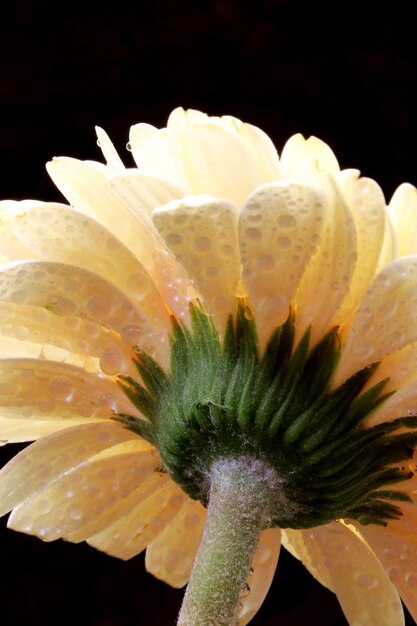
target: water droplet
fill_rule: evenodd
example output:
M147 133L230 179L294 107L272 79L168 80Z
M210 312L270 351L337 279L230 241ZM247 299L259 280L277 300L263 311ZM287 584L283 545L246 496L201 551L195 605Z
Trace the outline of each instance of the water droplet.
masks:
M181 234L171 233L166 237L166 241L167 245L172 246L177 246L182 244L184 240L184 238Z
M296 225L296 220L294 216L287 214L283 215L281 215L278 219L278 224L283 228L294 228Z
M195 530L200 527L202 523L202 519L199 515L192 513L187 513L184 517L183 524L187 531L188 530Z
M354 346L352 352L353 357L359 360L366 359L370 358L374 352L374 348L371 343L364 340L359 340Z
M360 572L355 575L355 580L358 586L362 588L370 590L371 589L375 588L378 584L376 579L374 577L362 572Z
M126 149L130 152L132 152L132 146L130 142L129 141L126 145Z
M188 559L186 559L184 553L180 550L175 548L171 548L167 556L165 561L165 565L166 569L170 574L179 576L183 575L186 569Z
M262 239L262 235L261 231L257 228L246 228L244 232L244 236L249 240L255 242L259 241Z
M246 583L243 589L240 594L240 596L244 598L248 596L250 593L251 589L248 583Z
M195 249L197 253L202 253L204 254L210 252L212 248L212 244L211 240L207 237L203 236L196 238L193 243Z
M412 573L408 573L405 578L408 585L412 587L417 588L417 573L411 572Z
M102 320L106 319L110 316L112 308L111 300L103 295L95 295L88 300L86 308L87 312L91 317Z
M125 360L123 354L116 348L109 348L100 358L100 367L103 373L110 375L115 375L121 372L124 368L125 364Z
M70 505L67 509L67 512L70 519L76 521L81 519L82 517L82 511L79 507Z
M70 400L73 392L73 387L72 383L68 380L63 378L57 377L52 380L49 385L49 392L52 397L58 400L65 401Z
M258 270L263 271L270 271L274 268L275 264L275 261L273 257L269 255L261 255L257 257L256 258L256 265Z
M277 237L276 243L277 247L281 249L287 249L291 247L291 240L287 237L279 237L278 239Z

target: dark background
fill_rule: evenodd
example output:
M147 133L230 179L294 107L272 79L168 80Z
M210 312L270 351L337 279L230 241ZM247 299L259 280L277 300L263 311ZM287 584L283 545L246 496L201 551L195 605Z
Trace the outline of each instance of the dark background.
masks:
M48 200L61 199L44 171L44 163L56 155L101 159L93 130L96 124L105 128L129 165L131 155L124 151L130 125L141 120L163 127L170 111L177 106L200 109L212 115L231 114L265 129L279 148L292 133L315 134L331 144L343 167L355 167L379 181L388 199L403 180L416 184L416 48L415 25L405 3L390 3L385 15L380 4L359 5L352 3L326 4L279 0L139 1L130 8L123 2L82 3L2 0L0 7L0 142L1 160L0 197L18 199L29 197ZM143 556L126 563L118 562L84 545L48 544L4 529L4 519L0 534L1 571L0 598L0 620L9 626L90 625L99 626L174 625L183 592L173 590L144 573ZM346 622L334 596L325 590L289 555L283 553L271 593L252 624L345 626ZM2 461L16 452L12 448L1 451Z

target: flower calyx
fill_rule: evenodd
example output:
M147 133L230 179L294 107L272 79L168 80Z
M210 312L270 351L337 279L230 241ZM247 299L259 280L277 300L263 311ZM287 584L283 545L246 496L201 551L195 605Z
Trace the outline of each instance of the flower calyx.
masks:
M356 520L363 524L383 524L402 515L395 502L410 499L407 494L390 486L412 476L406 469L417 441L417 416L403 417L371 427L366 427L366 418L390 395L383 392L386 379L363 391L379 364L373 364L359 371L337 388L331 389L330 384L341 350L338 328L331 329L314 348L310 350L310 330L294 347L295 319L292 312L284 324L274 331L262 356L259 350L255 323L249 310L239 301L234 315L230 315L222 342L210 317L199 303L190 304L191 328L172 318L171 349L171 372L167 373L143 351L136 349L135 362L143 384L127 376L120 378L120 385L147 420L122 414L115 418L157 447L165 468L186 493L206 505L210 487L209 477L213 464L220 459L256 458L270 466L276 478L269 526L285 528L310 528L341 518Z

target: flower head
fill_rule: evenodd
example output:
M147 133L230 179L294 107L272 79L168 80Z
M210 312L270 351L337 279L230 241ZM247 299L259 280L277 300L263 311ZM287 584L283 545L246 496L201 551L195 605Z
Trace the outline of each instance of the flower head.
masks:
M126 169L103 129L96 130L107 165L59 157L48 164L48 172L70 204L4 201L1 205L0 313L2 321L0 404L0 437L3 442L34 441L0 471L1 515L11 511L9 527L50 540L84 541L114 556L127 560L146 548L148 570L177 588L187 583L203 530L212 478L224 460L248 459L267 486L268 514L259 513L261 536L239 613L241 625L249 622L261 604L272 579L281 541L325 586L335 591L350 624L402 624L401 597L417 620L416 567L417 537L413 451L417 441L417 255L417 191L410 185L400 185L387 208L381 187L355 170L341 170L333 153L323 141L296 135L287 142L279 158L271 140L261 130L230 117L210 118L199 112L176 109L163 130L142 123L132 127L129 145L138 168Z

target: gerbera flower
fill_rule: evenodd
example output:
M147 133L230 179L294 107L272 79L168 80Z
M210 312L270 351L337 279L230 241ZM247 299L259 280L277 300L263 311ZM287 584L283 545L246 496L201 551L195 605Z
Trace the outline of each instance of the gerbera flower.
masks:
M0 269L1 361L0 438L4 443L34 441L0 471L0 514L11 512L8 527L50 541L58 538L87 543L118 558L129 559L147 548L146 567L152 574L178 588L190 579L178 624L247 624L262 603L274 573L281 542L322 583L336 593L350 625L403 624L400 596L417 620L417 515L413 458L417 437L417 238L417 191L409 185L400 185L387 208L380 186L355 170L341 170L331 148L316 138L291 137L279 157L270 139L260 130L231 117L209 118L199 112L176 109L162 131L142 123L131 128L130 147L138 168L126 169L103 130L97 136L108 165L59 157L48 164L48 172L69 203L1 202Z

